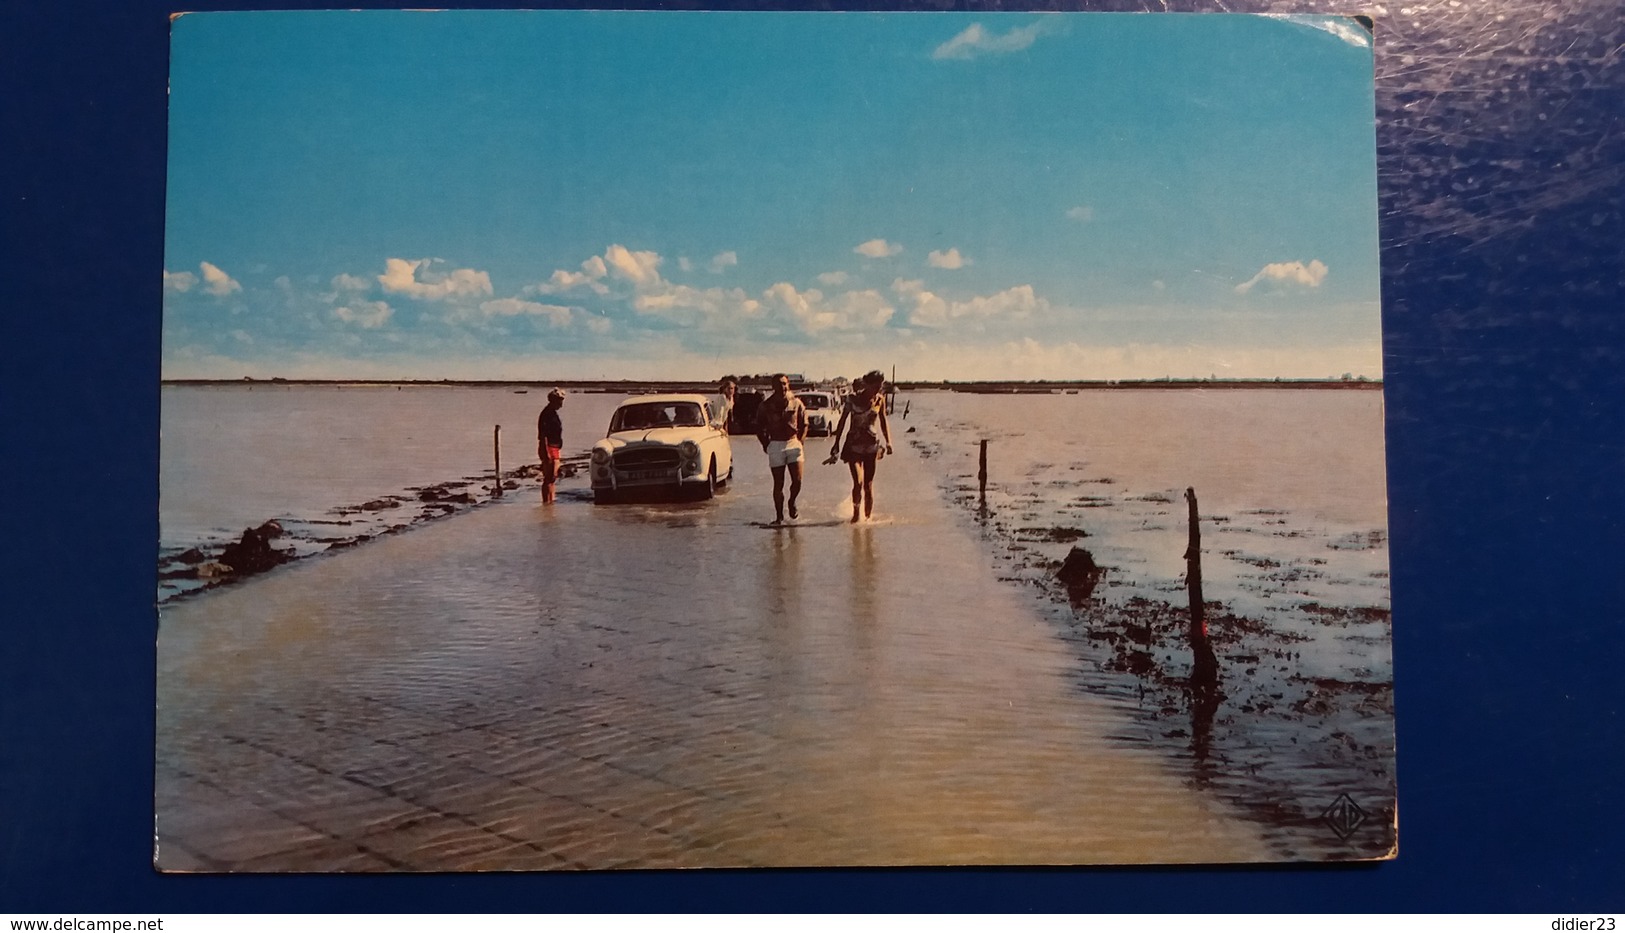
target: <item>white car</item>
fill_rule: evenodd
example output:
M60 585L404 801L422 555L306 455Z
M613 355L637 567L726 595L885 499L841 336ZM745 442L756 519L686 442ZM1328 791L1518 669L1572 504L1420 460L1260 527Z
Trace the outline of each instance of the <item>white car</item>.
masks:
M830 392L815 390L807 390L794 393L806 408L808 423L808 436L828 436L834 433L840 414L840 409L837 396Z
M706 396L695 394L638 395L624 400L611 416L607 436L592 447L590 462L590 482L597 502L609 502L633 492L691 494L708 500L732 475L731 445L725 430L713 424L712 403Z

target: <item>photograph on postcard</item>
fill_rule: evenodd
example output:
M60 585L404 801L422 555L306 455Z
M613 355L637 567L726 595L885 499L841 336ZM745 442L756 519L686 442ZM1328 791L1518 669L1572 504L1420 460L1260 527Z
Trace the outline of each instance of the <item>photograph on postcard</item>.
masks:
M154 865L172 872L434 872L756 867L1240 863L1378 860L1398 852L1371 24L1338 16L509 11L194 12L173 18L162 325Z

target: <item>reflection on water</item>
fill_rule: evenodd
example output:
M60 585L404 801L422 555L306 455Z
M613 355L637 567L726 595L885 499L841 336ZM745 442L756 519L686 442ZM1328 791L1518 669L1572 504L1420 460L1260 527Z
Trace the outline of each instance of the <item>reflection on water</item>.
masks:
M1215 687L1208 689L1195 689L1187 691L1186 696L1190 712L1191 724L1190 750L1192 759L1195 764L1194 773L1198 779L1198 783L1204 786L1211 784L1214 771L1210 757L1214 719L1224 696L1221 689Z
M498 504L162 608L159 647L158 802L159 864L167 868L343 870L789 865L1164 862L1367 857L1385 850L1381 831L1339 839L1306 822L1245 823L1249 768L1295 768L1293 738L1331 739L1368 769L1331 768L1362 803L1391 794L1391 720L1380 695L1344 722L1337 738L1261 713L1330 696L1316 683L1383 683L1387 668L1385 540L1361 438L1380 440L1380 408L1367 402L1270 400L1223 423L1205 404L1162 393L1166 410L1080 397L1001 399L923 392L895 430L918 429L878 479L875 520L849 526L850 480L842 466L809 468L800 525L772 529L769 473L753 444L742 444L733 487L709 503L590 505L580 477L565 481L558 504L542 508L531 486ZM1210 525L1208 585L1227 694L1215 701L1180 694L1163 635L1184 623L1177 610L1184 532L1167 491L1196 484ZM1235 441L1245 451L1207 450L1197 481L1127 442L1142 419L1152 447L1177 448L1168 419L1200 422L1210 442L1246 427L1269 434ZM1090 547L1106 571L1094 594L1049 608L1042 583L1073 544ZM986 520L959 524L940 499L974 496L976 439L993 434ZM1318 811L1324 780L1286 798L1295 812ZM1338 447L1307 423L1339 421ZM465 408L426 393L427 412ZM1264 635L1303 632L1306 640L1271 642ZM444 463L413 468L443 481ZM306 508L324 493L302 488Z

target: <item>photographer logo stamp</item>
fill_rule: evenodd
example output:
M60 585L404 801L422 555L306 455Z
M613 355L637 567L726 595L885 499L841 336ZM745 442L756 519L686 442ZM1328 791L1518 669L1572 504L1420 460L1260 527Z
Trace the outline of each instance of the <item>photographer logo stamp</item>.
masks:
M1322 819L1341 839L1346 840L1365 822L1367 815L1347 794L1341 794L1322 814Z

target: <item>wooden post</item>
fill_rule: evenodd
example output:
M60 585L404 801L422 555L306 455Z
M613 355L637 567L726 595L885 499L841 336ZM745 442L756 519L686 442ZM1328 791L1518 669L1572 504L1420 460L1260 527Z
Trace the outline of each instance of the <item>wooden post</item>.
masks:
M980 456L978 477L979 481L981 506L984 510L986 506L987 462L987 453L988 441L984 438L980 443Z
M1184 555L1187 565L1187 584L1190 606L1190 631L1193 639L1198 635L1205 637L1207 633L1202 588L1200 554L1200 531L1197 499L1193 488L1188 487L1185 494L1188 504L1189 537L1187 550Z
M1217 661L1208 634L1203 601L1200 548L1200 531L1198 505L1194 489L1188 487L1185 494L1188 504L1189 528L1188 548L1184 556L1187 563L1187 585L1190 609L1188 637L1193 651L1191 682L1193 689L1206 690L1216 686L1218 677Z
M500 460L501 426L496 425L494 429L493 440L495 480L493 497L499 497L503 496L502 475Z

